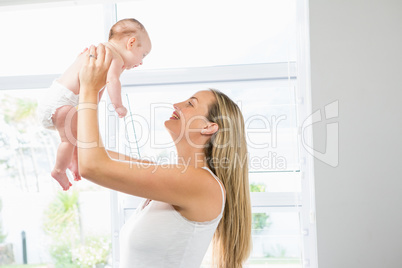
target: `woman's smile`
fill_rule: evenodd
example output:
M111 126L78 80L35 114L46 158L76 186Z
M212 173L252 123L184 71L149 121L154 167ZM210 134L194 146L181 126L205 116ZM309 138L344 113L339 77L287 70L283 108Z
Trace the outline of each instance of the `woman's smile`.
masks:
M172 120L179 120L180 118L179 114L178 114L175 110L170 118Z

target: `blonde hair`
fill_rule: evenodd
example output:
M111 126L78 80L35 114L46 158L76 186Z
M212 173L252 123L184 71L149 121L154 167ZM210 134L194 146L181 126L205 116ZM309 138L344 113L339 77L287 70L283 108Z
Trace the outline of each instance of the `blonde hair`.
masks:
M252 248L251 233L251 226L252 222L250 195L248 175L248 158L245 134L244 120L241 112L238 106L227 96L219 91L214 89L210 89L214 94L217 100L209 107L208 120L218 124L219 130L214 134L206 145L205 150L205 154L209 168L211 169L224 184L226 191L226 202L223 216L214 235L213 242L213 267L224 268L237 268L241 267L248 257Z
M128 19L123 19L114 24L111 28L109 32L109 41L112 40L119 40L123 38L129 36L127 37L136 36L140 30L146 32L145 27L137 20L133 18L126 18Z

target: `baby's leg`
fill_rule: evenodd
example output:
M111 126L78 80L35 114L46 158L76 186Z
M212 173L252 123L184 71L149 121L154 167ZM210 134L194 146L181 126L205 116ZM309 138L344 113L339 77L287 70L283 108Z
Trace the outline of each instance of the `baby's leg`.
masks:
M68 168L69 169L70 169L74 176L74 180L77 181L81 180L81 177L79 173L78 166L78 151L76 145L74 148L74 152L72 158L72 160Z
M76 144L77 120L77 116L76 109L72 106L66 105L58 108L52 118L55 126L59 133L61 140L61 142L58 148L55 166L51 173L52 177L57 180L64 190L68 190L71 185L67 177L66 173L66 169L69 167L73 157L74 149Z

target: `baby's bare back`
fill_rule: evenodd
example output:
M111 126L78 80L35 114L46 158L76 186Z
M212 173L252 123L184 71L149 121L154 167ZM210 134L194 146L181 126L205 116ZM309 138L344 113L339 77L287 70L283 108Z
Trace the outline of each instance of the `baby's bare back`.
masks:
M86 52L79 55L71 66L67 68L67 69L57 80L58 82L70 90L75 94L78 95L80 86L79 79L78 75L83 63L88 52Z
M74 62L57 80L57 81L75 94L78 95L80 91L80 87L79 78L78 76L81 68L86 57L88 57L88 51L82 53L78 56ZM116 50L111 48L107 42L103 44L111 49L112 61L122 62L121 63L122 67L124 64L120 55L115 51Z

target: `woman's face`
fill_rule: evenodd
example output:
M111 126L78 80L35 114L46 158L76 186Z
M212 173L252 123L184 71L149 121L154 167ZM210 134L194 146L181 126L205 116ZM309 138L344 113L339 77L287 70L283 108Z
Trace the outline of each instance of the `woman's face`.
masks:
M188 99L182 102L174 104L174 111L169 120L165 121L165 126L169 131L175 143L176 143L184 139L186 139L188 143L192 143L195 145L199 145L199 139L201 136L201 132L206 126L208 122L206 117L208 113L208 108L212 103L216 101L214 93L208 90L200 91L196 93Z

